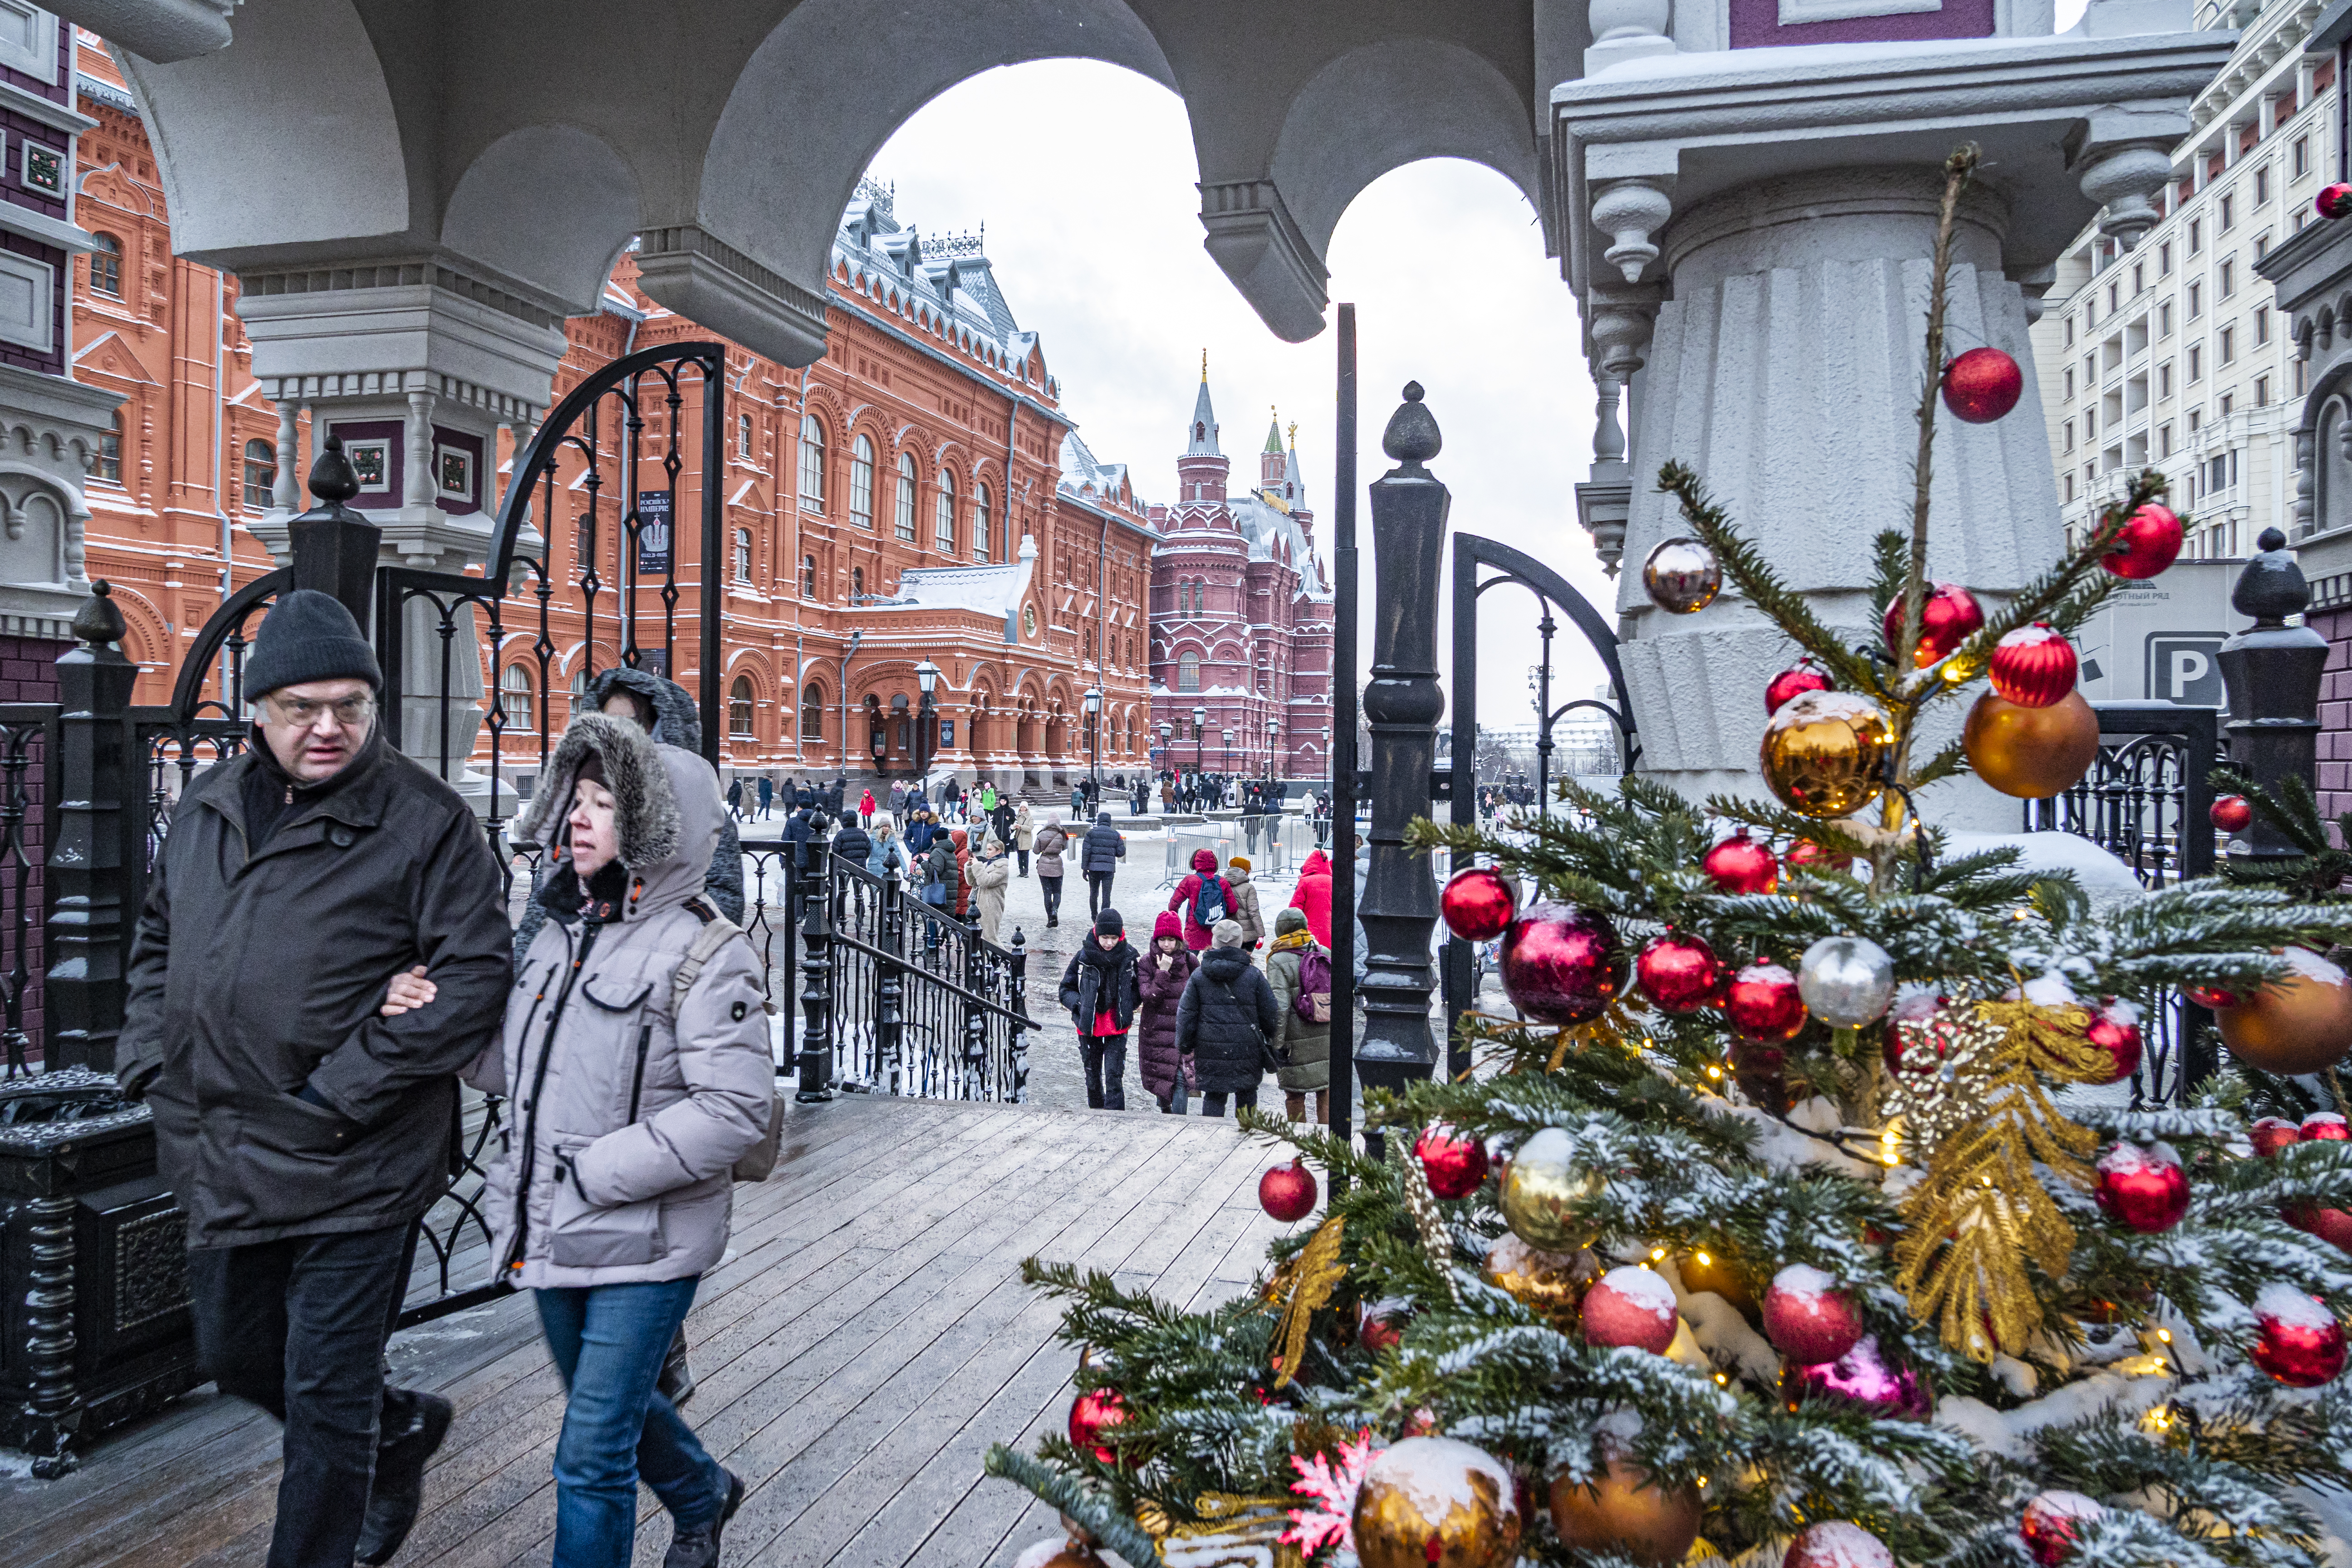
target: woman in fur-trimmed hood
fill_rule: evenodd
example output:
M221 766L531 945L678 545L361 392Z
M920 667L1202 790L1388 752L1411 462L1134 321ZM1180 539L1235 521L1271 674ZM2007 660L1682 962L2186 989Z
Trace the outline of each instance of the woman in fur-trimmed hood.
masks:
M478 1089L509 1096L509 1124L486 1194L495 1251L513 1284L534 1290L551 1352L571 1395L554 1468L559 1492L555 1560L569 1564L629 1561L639 1470L672 1514L688 1562L716 1562L719 1533L742 1487L711 1459L654 1384L661 1361L691 1302L699 1275L720 1258L730 1230L732 1164L763 1136L773 1102L774 1078L758 959L740 936L717 942L681 995L675 983L698 937L722 920L703 889L724 814L714 773L697 754L656 742L630 719L591 711L573 720L517 831L542 844L552 869L535 896L547 918L519 963L503 1037L467 1075Z

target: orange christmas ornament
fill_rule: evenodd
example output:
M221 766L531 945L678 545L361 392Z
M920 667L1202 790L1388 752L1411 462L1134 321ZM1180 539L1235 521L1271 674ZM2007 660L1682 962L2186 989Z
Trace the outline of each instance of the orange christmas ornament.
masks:
M1407 1437L1383 1451L1367 1468L1352 1512L1353 1539L1363 1568L1507 1568L1517 1558L1524 1524L1510 1472L1496 1459L1469 1444L1441 1436Z
M1962 741L1973 772L1997 791L2019 798L2050 798L2078 783L2096 758L2099 738L2097 715L2077 689L2046 708L2022 707L1989 690L1977 700L1967 720Z
M1626 1461L1612 1458L1604 1472L1590 1483L1579 1483L1563 1473L1549 1484L1549 1508L1556 1531L1562 1544L1577 1550L1614 1552L1643 1565L1680 1563L1698 1536L1703 1511L1697 1489L1686 1487L1663 1490L1651 1485L1646 1472Z
M2290 947L2282 954L2292 969L2287 980L2249 991L2235 1005L2216 1009L2223 1041L2239 1059L2263 1072L2290 1075L2315 1072L2339 1062L2352 1047L2352 981L2339 966L2304 949Z

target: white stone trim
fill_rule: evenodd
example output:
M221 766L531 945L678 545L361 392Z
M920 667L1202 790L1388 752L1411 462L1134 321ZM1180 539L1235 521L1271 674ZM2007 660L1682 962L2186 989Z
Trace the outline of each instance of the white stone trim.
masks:
M1939 12L1943 7L1943 0L1779 0L1779 24L1783 26L1887 16Z
M13 253L0 252L0 340L41 353L50 353L55 345L56 270L50 264ZM19 300L29 301L21 313L16 307Z
M0 64L53 85L57 83L59 66L58 18L52 13L20 0L0 0Z

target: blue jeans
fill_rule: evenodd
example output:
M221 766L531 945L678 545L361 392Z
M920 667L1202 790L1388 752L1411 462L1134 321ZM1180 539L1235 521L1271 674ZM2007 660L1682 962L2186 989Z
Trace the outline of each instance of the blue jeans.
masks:
M717 1519L727 1495L727 1477L656 1386L662 1363L695 1295L698 1276L677 1280L537 1289L535 1299L551 1352L568 1391L567 1406L554 1460L558 1501L554 1568L625 1568L633 1555L638 1480L641 1476L682 1530L699 1528Z

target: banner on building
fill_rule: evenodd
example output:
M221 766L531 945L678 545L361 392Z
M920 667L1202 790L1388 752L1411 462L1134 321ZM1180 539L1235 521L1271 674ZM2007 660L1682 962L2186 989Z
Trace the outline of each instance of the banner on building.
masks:
M673 572L672 545L672 513L673 491L657 490L639 492L636 498L638 526L636 536L638 576L643 577L667 576Z

